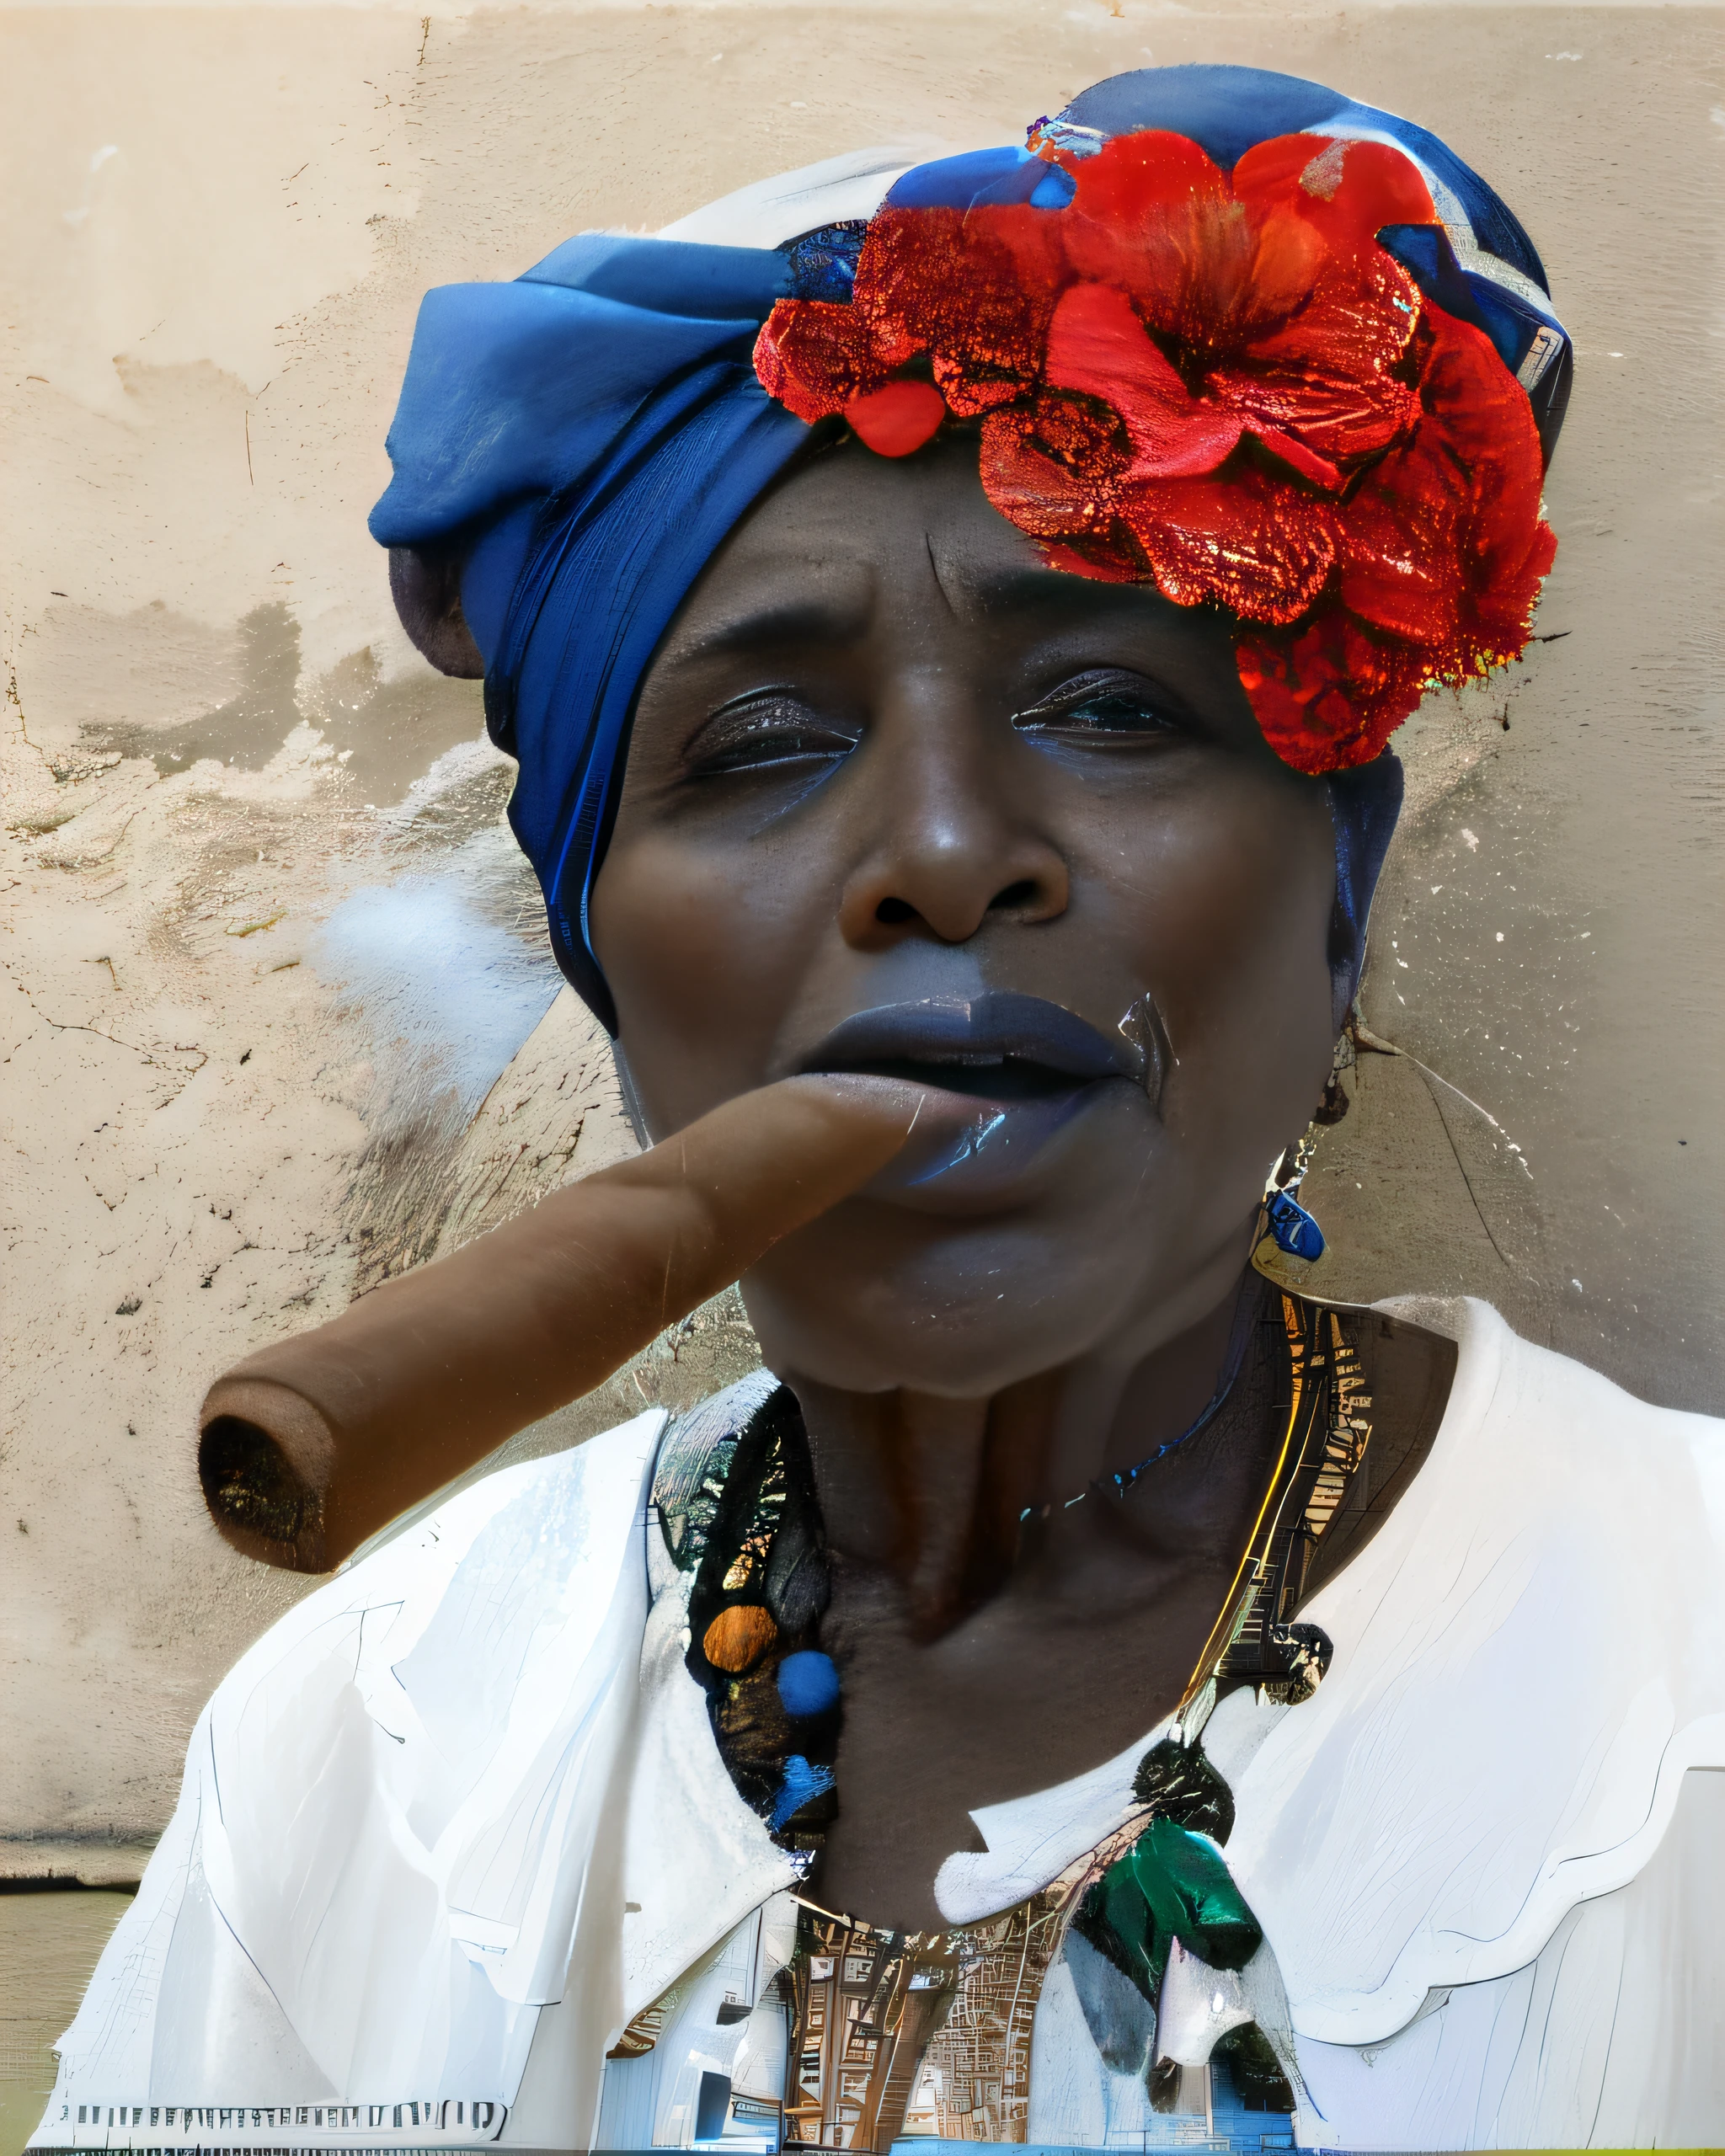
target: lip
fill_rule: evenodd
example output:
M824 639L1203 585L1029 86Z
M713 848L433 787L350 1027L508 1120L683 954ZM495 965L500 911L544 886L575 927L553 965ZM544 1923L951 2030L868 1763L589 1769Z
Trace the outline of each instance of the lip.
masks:
M913 1065L921 1082L940 1086L943 1071L951 1075L953 1090L980 1101L1015 1103L1026 1098L1027 1085L1044 1094L1108 1078L1124 1077L1143 1082L1144 1050L1124 1034L1111 1039L1075 1014L1043 998L1011 991L989 991L972 998L927 998L879 1006L842 1020L798 1066L802 1072L879 1071L889 1065L897 1075Z
M798 1065L803 1073L868 1073L906 1079L927 1088L932 1109L921 1135L868 1187L904 1202L989 1208L1011 1198L1052 1140L1122 1079L1142 1087L1146 1060L1143 1047L1124 1033L1113 1040L1057 1003L1013 991L988 991L971 998L927 998L879 1006L842 1020Z

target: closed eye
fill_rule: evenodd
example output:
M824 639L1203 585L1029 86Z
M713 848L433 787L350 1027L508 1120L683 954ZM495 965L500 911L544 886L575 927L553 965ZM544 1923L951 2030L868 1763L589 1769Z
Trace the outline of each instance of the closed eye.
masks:
M756 691L719 709L702 726L685 750L685 766L693 776L706 777L790 766L810 767L838 763L857 745L859 732L845 721L816 711L788 691Z
M1103 670L1083 675L1065 683L1030 707L1014 714L1012 723L1022 732L1046 738L1117 741L1186 734L1193 730L1189 718L1178 701L1142 676L1120 670Z

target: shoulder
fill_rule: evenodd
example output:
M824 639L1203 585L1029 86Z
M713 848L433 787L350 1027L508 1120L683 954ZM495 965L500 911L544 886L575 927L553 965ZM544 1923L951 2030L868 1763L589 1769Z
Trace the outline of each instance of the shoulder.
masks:
M1583 1362L1519 1336L1491 1305L1477 1298L1412 1295L1388 1299L1370 1307L1404 1337L1414 1333L1453 1343L1455 1373L1445 1421L1447 1436L1476 1429L1527 1454L1619 1466L1626 1448L1633 1447L1642 1470L1655 1474L1725 1470L1725 1422L1717 1417L1664 1406L1643 1400Z
M1314 1594L1309 1612L1335 1643L1332 1669L1310 1703L1273 1716L1242 1696L1217 1710L1217 1743L1234 1723L1263 1748L1243 1753L1230 1859L1275 1945L1302 2034L1329 2042L1374 2042L1404 2025L1433 1988L1497 1977L1533 1961L1570 1907L1632 1880L1659 1846L1688 1769L1725 1768L1725 1675L1713 1646L1725 1626L1725 1431L1716 1419L1651 1406L1575 1360L1521 1339L1483 1302L1408 1299L1383 1305L1383 1315L1455 1342L1454 1378L1429 1453L1370 1545Z
M1367 1572L1393 1564L1398 1593L1413 1586L1448 1600L1491 1562L1501 1580L1533 1568L1541 1584L1527 1583L1527 1609L1566 1613L1566 1637L1575 1644L1606 1625L1622 1642L1640 1641L1655 1669L1678 1655L1677 1641L1725 1619L1719 1553L1725 1545L1725 1425L1717 1418L1651 1404L1578 1360L1519 1337L1492 1306L1475 1299L1408 1298L1376 1307L1387 1320L1454 1342L1454 1374L1428 1454L1381 1535L1386 1544ZM1561 1653L1548 1676L1570 1659Z
M216 1691L208 1712L217 1726L256 1699L259 1689L328 1663L334 1681L365 1683L365 1670L378 1653L394 1663L425 1636L446 1632L453 1615L483 1606L486 1619L478 1633L495 1652L508 1657L514 1637L529 1636L551 1610L608 1598L631 1549L638 1549L649 1474L668 1417L655 1408L569 1449L478 1476L433 1497L393 1524L267 1631L238 1661Z
M428 1628L446 1604L486 1604L485 1633L506 1653L508 1630L538 1622L538 1605L550 1599L561 1607L605 1591L638 1540L646 1515L655 1514L676 1557L688 1555L701 1537L737 1433L777 1387L771 1374L761 1370L675 1416L656 1407L567 1449L468 1478L405 1513L263 1636L223 1681L216 1704L248 1694L267 1670L329 1652L339 1660L361 1621L376 1636L379 1613L389 1612L388 1635L396 1652Z

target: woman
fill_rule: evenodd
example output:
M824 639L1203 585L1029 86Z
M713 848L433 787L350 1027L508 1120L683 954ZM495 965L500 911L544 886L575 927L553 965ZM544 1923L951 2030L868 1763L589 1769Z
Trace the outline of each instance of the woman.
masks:
M628 1098L654 1139L786 1079L912 1086L928 1113L887 1169L761 1260L742 1283L767 1370L673 1423L651 1414L574 1452L490 1476L407 1525L281 1622L226 1679L195 1732L183 1802L63 2047L61 2084L35 2144L644 2147L941 2138L1093 2147L1190 2139L1418 2148L1718 2139L1725 1785L1717 1550L1725 1462L1716 1424L1645 1407L1467 1304L1338 1310L1282 1291L1249 1261L1317 1246L1293 1191L1359 975L1369 900L1400 796L1388 736L1431 678L1465 679L1520 649L1552 544L1538 506L1570 366L1531 244L1491 190L1423 131L1290 78L1201 67L1116 77L1009 149L895 173L855 164L746 190L652 241L578 238L515 284L434 292L422 316L378 513L404 621L438 664L485 676L491 729L522 766L510 818L542 881L559 962L614 1033Z

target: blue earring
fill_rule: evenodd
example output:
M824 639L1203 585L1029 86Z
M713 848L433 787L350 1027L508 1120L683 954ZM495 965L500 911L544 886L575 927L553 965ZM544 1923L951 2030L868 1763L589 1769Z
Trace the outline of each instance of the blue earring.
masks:
M1263 1193L1265 1225L1271 1239L1283 1253L1310 1263L1323 1257L1327 1241L1317 1222L1299 1201L1297 1194L1312 1163L1321 1128L1338 1123L1347 1112L1349 1100L1340 1082L1342 1072L1354 1062L1351 1026L1337 1042L1331 1074L1312 1121L1294 1151L1291 1166L1284 1177L1289 1157L1285 1153L1272 1170Z
M1326 1247L1324 1236L1316 1219L1300 1204L1290 1189L1278 1189L1266 1201L1266 1214L1270 1233L1279 1249L1289 1255L1311 1262L1322 1257Z
M1316 1221L1298 1201L1297 1193L1311 1164L1316 1146L1317 1131L1316 1123L1309 1127L1293 1152L1291 1165L1286 1153L1276 1162L1267 1182L1263 1198L1266 1225L1278 1248L1285 1254L1311 1263L1322 1257L1326 1246L1323 1234Z

